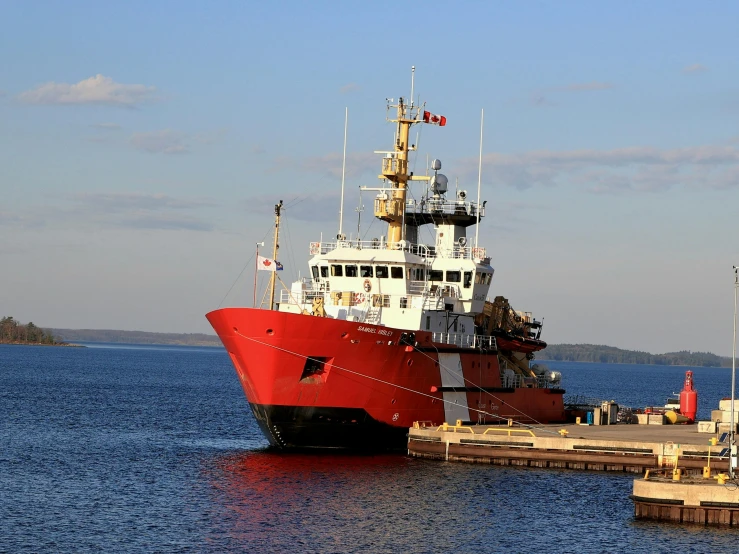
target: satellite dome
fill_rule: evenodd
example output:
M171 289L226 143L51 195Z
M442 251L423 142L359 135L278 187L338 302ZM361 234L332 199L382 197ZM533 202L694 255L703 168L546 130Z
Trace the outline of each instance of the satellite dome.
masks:
M430 185L431 191L435 194L445 194L447 191L448 179L445 175L441 174L437 174L432 177L430 181Z

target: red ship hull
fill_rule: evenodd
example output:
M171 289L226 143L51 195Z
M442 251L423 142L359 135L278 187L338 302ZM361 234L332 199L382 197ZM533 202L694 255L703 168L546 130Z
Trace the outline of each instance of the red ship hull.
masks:
M435 425L460 419L474 423L496 423L510 419L523 423L543 423L565 421L562 389L530 387L506 388L502 386L497 351L465 348L433 341L430 332L394 329L351 321L248 308L224 308L207 314L208 319L222 341L234 365L245 394L260 427L272 445L285 448L347 448L380 450L405 448L407 429L417 422Z

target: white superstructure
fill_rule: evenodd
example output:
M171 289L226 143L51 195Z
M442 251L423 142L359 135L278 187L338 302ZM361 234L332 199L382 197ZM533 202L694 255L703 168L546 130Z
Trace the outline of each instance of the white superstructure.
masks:
M395 328L428 330L437 333L454 334L454 342L475 342L475 315L482 312L494 271L484 248L473 246L467 236L467 228L477 224L484 215L485 205L469 200L466 190L448 193L446 177L438 172L442 165L437 159L432 162L433 175L417 176L407 173L408 127L424 121L421 109L405 105L402 98L396 106L398 112L395 151L382 153L382 187L362 189L375 192L374 215L388 223L388 235L368 240L348 240L340 233L335 241L310 243L310 277L293 283L291 290L282 292L278 310L374 324ZM410 181L424 181L425 189L420 200L406 197L407 186ZM433 227L433 244L420 242L420 230L425 224Z

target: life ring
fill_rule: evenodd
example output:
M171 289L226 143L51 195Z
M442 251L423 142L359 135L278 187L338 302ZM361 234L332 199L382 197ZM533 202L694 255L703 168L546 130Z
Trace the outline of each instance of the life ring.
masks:
M357 305L363 304L365 301L365 295L362 293L358 292L354 294L354 304Z
M369 279L365 279L363 286L365 292L368 293L372 290L372 285Z

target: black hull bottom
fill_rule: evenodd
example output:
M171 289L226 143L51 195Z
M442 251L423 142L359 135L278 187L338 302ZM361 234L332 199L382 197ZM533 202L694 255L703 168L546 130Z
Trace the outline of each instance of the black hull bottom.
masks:
M402 451L407 449L407 429L391 426L375 420L362 409L263 405L249 404L262 431L272 446L285 449L342 449L362 451Z

